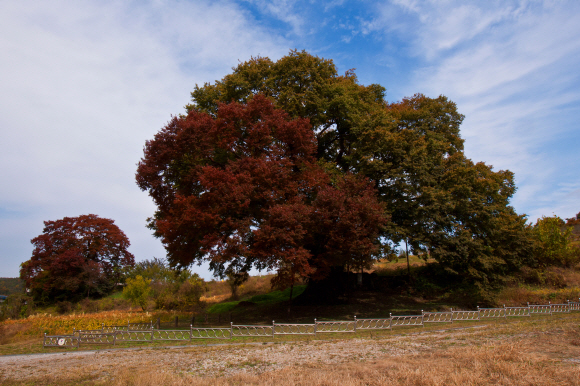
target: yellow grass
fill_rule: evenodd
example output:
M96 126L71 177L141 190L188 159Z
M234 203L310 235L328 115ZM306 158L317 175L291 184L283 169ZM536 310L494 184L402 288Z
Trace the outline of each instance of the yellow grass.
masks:
M112 385L121 386L186 385L270 385L274 386L299 385L399 385L403 386L488 385L580 385L580 368L577 366L553 363L546 355L535 352L531 353L515 344L508 343L496 345L489 344L478 347L457 347L435 351L431 353L378 360L371 363L349 363L336 366L317 366L314 362L312 366L296 368L291 367L258 375L248 374L241 374L228 378L206 379L188 375L180 375L167 372L148 372L122 371Z
M356 359L336 364L321 364L315 359L300 366L291 365L261 373L256 373L251 360L240 364L240 370L235 375L216 377L201 377L192 372L179 370L168 364L160 366L155 361L162 351L149 358L137 351L127 355L139 355L140 364L127 367L122 363L105 369L89 363L85 366L70 368L55 375L39 377L21 376L17 380L0 377L3 385L37 384L42 385L104 385L127 386L188 385L259 385L283 386L292 385L395 385L399 386L490 385L522 386L527 385L580 385L580 367L577 362L580 355L580 344L578 318L571 315L559 319L534 318L508 323L500 323L491 328L443 333L432 333L393 337L383 341L385 345L416 346L418 350L395 356L389 354L371 359ZM198 356L212 355L208 349L199 348ZM195 362L195 351L189 351L189 357ZM34 370L34 365L27 365L25 370ZM236 350L235 346L220 350Z
M567 300L573 301L577 301L580 296L580 287L576 286L562 289L540 288L535 288L521 285L519 286L512 286L504 288L498 295L496 301L498 305L515 306L524 305L528 302L531 304L548 304L548 302L555 304L567 303Z
M45 333L52 335L57 334L70 334L75 329L80 330L97 329L101 328L103 324L108 325L127 325L127 323L150 321L154 320L161 314L152 314L148 312L122 311L117 310L115 311L106 311L95 313L82 313L66 315L36 314L23 319L13 320L6 320L0 323L0 331L6 330L10 332L2 335L9 336L13 341L22 339L26 337L40 337ZM171 320L171 314L167 313L162 315L166 321Z

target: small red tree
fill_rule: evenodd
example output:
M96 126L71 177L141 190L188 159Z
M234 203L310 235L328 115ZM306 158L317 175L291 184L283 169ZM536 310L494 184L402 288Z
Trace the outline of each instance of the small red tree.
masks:
M316 162L317 141L307 119L292 119L283 111L275 108L267 98L257 95L245 104L220 104L215 116L192 110L185 116L175 118L145 146L144 157L139 164L136 177L139 186L151 195L158 207L150 226L165 245L171 265L185 267L195 262L209 260L210 266L217 274L224 276L231 272L246 272L252 267L277 270L281 279L296 274L317 279L326 276L331 266L365 265L377 255L379 230L385 224L384 209L378 202L375 191L365 180L351 176L331 178Z
M31 259L21 265L20 275L36 299L50 301L68 299L90 294L108 292L120 278L122 268L134 265L134 256L126 250L130 244L125 234L115 225L113 220L90 214L77 217L68 217L55 221L45 221L43 233L30 241L35 247Z

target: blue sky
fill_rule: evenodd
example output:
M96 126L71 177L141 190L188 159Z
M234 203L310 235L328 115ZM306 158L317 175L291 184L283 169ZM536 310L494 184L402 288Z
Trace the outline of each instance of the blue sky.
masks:
M137 260L164 257L164 249L145 227L145 220L156 210L146 193L139 191L133 178L144 144L174 115L183 112L194 86L222 78L239 62L258 55L278 59L294 47L334 61L341 73L354 67L362 84L378 83L387 88L387 99L392 102L419 92L430 96L447 95L466 117L461 130L468 158L514 172L518 190L511 203L519 213L526 213L531 221L545 214L571 217L580 211L580 121L580 1L404 1L172 1L133 1L5 0L0 3L0 195L0 277L17 277L20 264L31 257L30 240L42 232L43 221L91 213L113 219L129 238ZM193 267L206 279L212 278L205 267Z

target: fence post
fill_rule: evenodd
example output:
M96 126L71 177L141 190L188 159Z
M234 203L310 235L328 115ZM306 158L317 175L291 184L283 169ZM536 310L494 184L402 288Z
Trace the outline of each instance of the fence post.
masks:
M317 327L317 320L315 317L314 322L314 334L316 337Z
M192 340L192 334L193 336L192 327L194 325L190 324L190 343Z
M156 323L158 331L160 328L160 319L158 316Z
M275 331L275 322L276 321L272 320L272 336L274 339Z
M504 303L504 318L508 319L507 318L507 309Z
M392 313L390 313L389 320L389 329L392 329Z
M356 328L357 322L356 315L354 315L354 331L356 334Z
M478 320L482 320L480 318L480 308L481 307L477 306L478 318Z
M422 321L422 325L423 329L425 327L424 322L424 310L421 310Z
M551 301L549 301L550 311L550 315L552 316L553 315L552 312L552 308Z
M233 322L230 321L230 339L233 339Z

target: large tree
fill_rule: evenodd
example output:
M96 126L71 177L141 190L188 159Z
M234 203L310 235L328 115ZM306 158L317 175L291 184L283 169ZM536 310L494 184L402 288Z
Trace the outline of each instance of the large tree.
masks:
M254 58L235 67L232 73L213 83L195 87L188 110L203 111L214 114L219 103L247 100L257 93L264 94L293 117L309 118L310 130L317 136L317 161L327 169L369 178L374 184L392 220L383 232L383 241L408 244L412 250L426 250L443 265L462 277L486 283L520 266L530 253L531 243L524 216L518 215L508 203L516 190L512 173L508 171L493 171L491 166L470 161L464 156L460 127L464 117L458 113L456 105L445 97L431 98L418 94L394 103L385 102L385 88L375 84L367 86L359 84L353 70L339 76L332 60L322 59L304 52L292 51L288 55L275 62L267 58Z
M208 240L204 226L223 226L212 222L193 225L187 221L179 221L181 229L173 239L165 236L173 231L164 227L165 219L178 214L176 203L195 199L186 187L204 183L223 184L224 213L235 213L233 206L239 193L228 189L230 181L217 174L202 182L200 175L188 172L195 165L201 165L198 156L181 157L180 150L168 155L148 142L138 174L140 187L150 191L159 209L151 225L165 241L174 263L187 263L195 260L172 257L173 249L193 246L197 259L211 255L214 269L220 270L219 259L226 257L237 270L246 270L249 262L260 267L274 267L264 263L269 252L276 257L279 279L292 282L296 274L314 278L313 272L328 274L332 267L344 269L360 268L373 259L363 254L379 251L378 241L386 251L391 244L404 242L416 250L423 249L458 277L487 284L521 265L530 249L529 233L523 216L518 215L508 204L515 190L512 172L494 171L491 166L472 162L464 154L459 128L463 120L454 103L445 97L429 98L419 94L395 103L385 102L385 88L377 84L361 85L352 69L339 76L332 61L297 51L292 51L276 62L262 56L241 63L221 80L195 87L187 117L176 118L169 126L188 120L206 122L210 119L223 121L220 116L225 104L235 102L243 105L262 95L300 124L299 134L310 141L306 164L293 166L293 179L283 182L290 206L279 208L262 200L250 200L260 213L277 214L262 217L258 226L246 225L247 232L235 232L238 241L236 252L245 259L238 260L218 245L209 249L199 249L197 238ZM340 245L324 238L337 237L335 230L351 230L313 221L309 211L322 202L325 183L296 190L298 181L325 181L324 173L334 191L345 191L340 185L348 182L360 188L350 193L352 198L363 196L362 184L368 179L375 189L365 187L364 194L370 200L374 193L383 205L384 215L393 219L380 228L380 234L364 230L364 236L344 233ZM143 177L150 166L148 158L166 157L167 169L151 169L151 176L161 176L145 183ZM205 143L202 137L189 140L167 132L172 141L183 142L174 147L180 149L193 143ZM360 239L366 246L358 254L343 247ZM287 233L267 228L276 221L294 231ZM262 245L263 256L252 255L246 247ZM321 244L328 252L331 245L339 245L326 255L317 250ZM317 256L315 268L307 256ZM292 254L292 259L278 259L283 254ZM340 214L336 217L341 220L350 217ZM200 211L199 216L208 216L207 211ZM184 187L183 193L173 194ZM362 264L353 264L359 258Z
M134 265L134 256L127 250L130 244L125 234L115 225L113 220L90 214L77 217L67 217L54 221L45 221L42 234L31 240L34 247L32 258L21 265L20 275L36 299L49 302L58 300L71 299L89 295L106 293L120 280L124 267Z
M376 192L366 178L349 174L333 174L326 171L316 162L317 141L307 119L293 119L285 112L275 108L267 98L259 94L243 103L220 104L213 115L193 109L186 116L176 117L145 146L145 154L138 167L137 184L152 196L158 208L149 225L167 248L170 265L183 268L193 263L208 260L216 275L226 276L246 272L252 267L275 270L284 278L288 271L302 276L321 278L327 276L333 266L367 267L380 253L378 237L387 219L383 206L378 202Z

